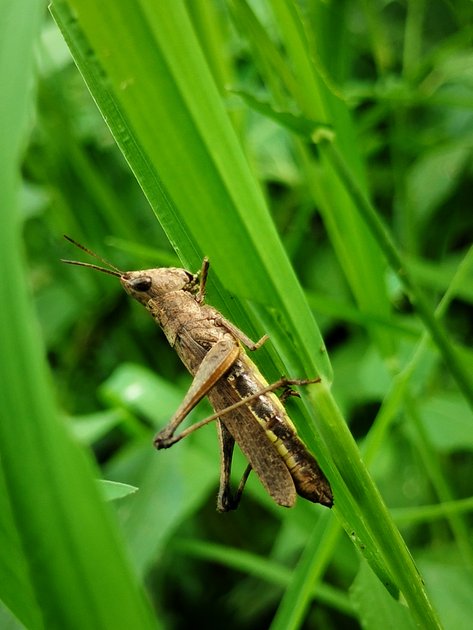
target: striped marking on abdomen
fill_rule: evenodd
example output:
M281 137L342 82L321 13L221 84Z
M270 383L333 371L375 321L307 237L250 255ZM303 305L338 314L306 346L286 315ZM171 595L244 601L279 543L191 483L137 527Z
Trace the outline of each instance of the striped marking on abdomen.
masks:
M295 472L301 465L301 459L305 460L308 453L306 448L299 438L294 425L274 393L260 395L256 400L249 402L247 406L256 420L264 429L268 438L282 458L290 471ZM227 380L241 399L255 394L267 385L266 380L261 375L255 366L251 365L251 371L241 360L237 360L227 376ZM254 378L255 373L258 378Z

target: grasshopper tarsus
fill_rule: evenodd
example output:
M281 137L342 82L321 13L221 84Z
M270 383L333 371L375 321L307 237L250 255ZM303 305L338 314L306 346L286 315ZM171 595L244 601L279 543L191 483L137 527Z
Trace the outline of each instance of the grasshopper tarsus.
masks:
M301 398L300 397L300 393L297 391L288 386L286 386L283 390L279 397L282 404L285 404L288 398L293 397Z
M224 491L219 493L217 497L217 504L216 508L218 512L223 513L233 511L237 509L240 501L240 496L237 496L237 492L234 496L231 491L230 485L228 484Z
M157 450L161 450L169 448L182 438L179 436L162 436L159 434L154 437L153 444Z
M253 348L249 348L252 350L257 350L263 346L269 339L269 335L267 334L265 334L255 343Z
M234 496L233 497L230 491L224 495L217 497L217 512L221 513L225 513L235 511L239 506L240 500L239 496L237 500Z
M221 493L220 491L217 500L217 511L222 513L236 510L238 507L248 478L252 469L251 464L248 464L242 476L237 489L233 495L228 483Z

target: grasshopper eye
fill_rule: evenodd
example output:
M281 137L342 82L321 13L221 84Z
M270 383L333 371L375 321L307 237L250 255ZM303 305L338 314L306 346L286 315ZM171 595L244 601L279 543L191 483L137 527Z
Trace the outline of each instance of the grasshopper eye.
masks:
M138 278L131 280L130 284L132 288L136 291L141 292L146 292L151 288L152 282L151 278L148 276L143 276L145 277Z

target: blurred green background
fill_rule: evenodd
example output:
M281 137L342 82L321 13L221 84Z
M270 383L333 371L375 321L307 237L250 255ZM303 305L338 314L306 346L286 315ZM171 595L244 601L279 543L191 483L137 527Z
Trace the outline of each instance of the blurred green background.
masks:
M150 3L103 4L109 16L101 23L88 2L53 2L53 11L127 159L122 154L92 98L55 22L40 5L36 17L10 10L8 28L31 49L31 73L23 79L23 96L10 92L11 115L23 116L23 148L4 160L21 175L13 208L11 247L26 260L25 306L29 290L34 310L11 313L35 340L31 351L39 388L50 388L60 420L43 434L82 444L101 470L91 473L90 463L57 447L31 439L31 477L28 461L28 424L34 417L35 403L24 409L25 425L2 435L4 507L13 516L3 524L3 561L3 627L143 627L188 628L191 624L231 628L345 628L414 627L413 617L381 586L379 563L368 567L354 529L351 541L330 512L300 500L290 512L274 505L251 475L239 511L223 516L214 511L219 468L215 429L210 425L164 453L152 449L152 436L173 414L191 380L149 315L125 295L115 278L60 264L60 257L92 261L61 238L65 232L125 270L181 264L197 271L203 253L212 261L208 298L254 338L268 330L275 344L256 359L271 380L286 370L295 378L315 369L333 381L332 392L421 573L432 605L446 628L469 628L473 611L472 487L473 413L468 401L468 377L460 388L450 372L451 360L459 373L472 373L472 186L473 98L472 7L470 2L346 2L210 1L178 3L169 12ZM330 156L313 138L321 132L333 136L352 177L385 221L415 286L424 292L431 314L446 295L439 316L449 335L450 359L423 336L424 328L394 270L385 263L381 244L362 220ZM102 505L91 480L96 477L133 486L99 485L110 506L86 513L72 527L79 551L65 560L70 519L65 516L56 530L33 515L55 510L55 499L41 503L34 472L68 464L64 479L90 475L91 506ZM23 279L2 266L5 285L3 327L9 352L3 352L4 426L12 421L28 381L7 332L9 301ZM78 594L75 624L60 602L74 590L85 592L68 576L73 558L90 565L81 578L95 593L86 612ZM102 567L101 544L87 542L101 526L119 565L105 580L99 569L93 585L94 554ZM331 472L344 457L323 433L320 443L308 430L304 435ZM9 37L1 70L13 86L19 41ZM127 617L106 618L128 583L134 584ZM314 358L315 316L330 359ZM340 496L341 523L350 534L350 499ZM144 75L125 75L128 50ZM56 549L58 563L50 562L43 589L40 585L49 549ZM32 561L31 550L38 537L49 544ZM72 486L63 498L73 506L82 509ZM299 400L287 403L297 419L305 413ZM190 415L194 421L211 412L207 402ZM186 61L198 50L202 76ZM362 523L364 512L359 500L351 515ZM246 464L237 453L235 481ZM388 562L385 569L396 586L401 585ZM422 626L421 603L414 619ZM199 100L199 84L210 101ZM180 98L190 117L181 117ZM24 249L16 247L19 227Z

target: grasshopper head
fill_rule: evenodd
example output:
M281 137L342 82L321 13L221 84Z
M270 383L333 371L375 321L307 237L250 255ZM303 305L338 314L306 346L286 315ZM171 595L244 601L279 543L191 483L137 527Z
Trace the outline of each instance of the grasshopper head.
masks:
M146 270L127 272L120 276L120 281L123 287L128 294L146 306L149 300L163 295L167 293L183 290L192 291L196 283L196 276L193 274L181 268L158 268Z

